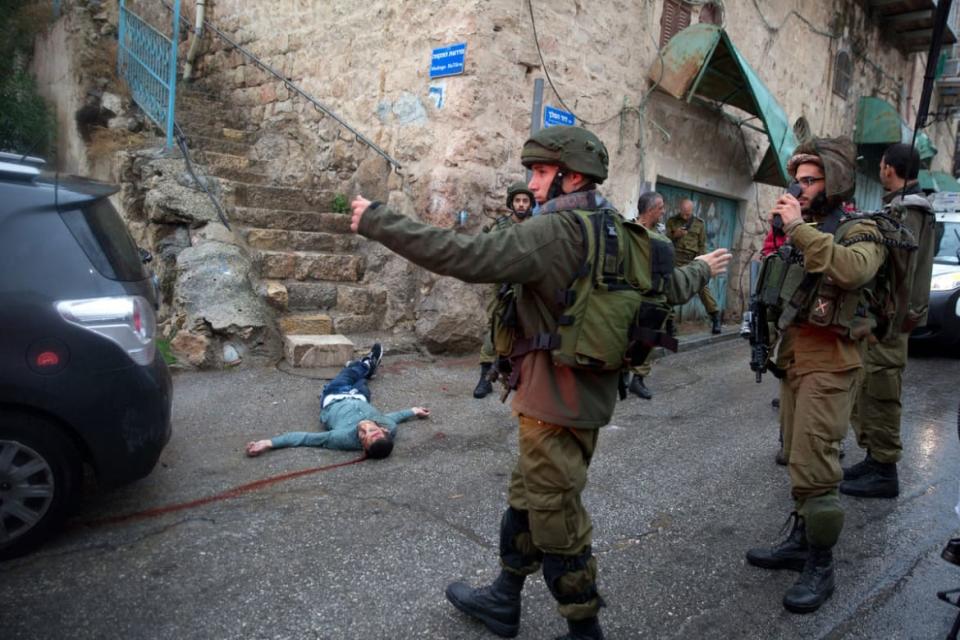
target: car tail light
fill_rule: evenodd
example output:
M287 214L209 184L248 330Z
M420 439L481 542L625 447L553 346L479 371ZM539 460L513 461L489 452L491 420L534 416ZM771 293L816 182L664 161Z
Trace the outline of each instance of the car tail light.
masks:
M156 320L152 306L146 299L140 296L119 296L99 298L61 301L56 303L57 310L66 321L99 334L119 345L138 365L149 365L155 357L155 344Z

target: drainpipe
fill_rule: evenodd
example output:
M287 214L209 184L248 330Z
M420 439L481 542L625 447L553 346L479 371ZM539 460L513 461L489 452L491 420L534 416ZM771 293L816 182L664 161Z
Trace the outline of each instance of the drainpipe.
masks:
M194 61L196 57L203 31L205 7L205 0L197 0L195 15L195 25L192 42L188 51L183 73L183 81L189 81L191 76Z

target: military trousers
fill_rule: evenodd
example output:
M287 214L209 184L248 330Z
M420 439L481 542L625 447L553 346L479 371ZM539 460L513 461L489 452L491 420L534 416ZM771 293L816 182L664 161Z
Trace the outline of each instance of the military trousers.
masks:
M650 375L652 368L652 359L648 357L641 365L631 367L630 371L637 376L642 377L646 377Z
M595 616L602 605L602 600L596 590L596 561L591 552L592 522L581 500L581 494L586 484L588 468L596 446L599 430L563 427L521 415L519 419L519 458L510 480L508 495L509 508L504 517L501 533L501 562L505 569L523 575L536 571L542 561L544 577L551 592L557 600L560 614L568 619L577 620Z
M843 474L839 459L840 443L847 433L855 386L859 378L858 369L839 372L811 372L801 374L790 368L781 382L780 403L780 419L791 482L791 489L794 499L801 500L827 494L837 489Z
M492 342L489 327L485 334L483 343L480 351L479 364L493 364L496 360L496 352Z
M903 333L883 342L869 346L864 357L864 363L851 416L851 423L855 431L859 446L868 451L875 460L884 463L897 463L902 457L901 422L902 405L901 401L902 385L902 374L907 362L908 334Z
M698 293L700 300L708 314L712 316L715 313L719 311L719 307L708 286L704 286ZM693 260L688 260L684 261L678 260L676 266L680 267L690 263Z
M817 372L799 373L791 367L781 382L780 416L791 484L791 490L797 511L804 520L808 539L814 545L828 548L836 544L843 526L844 513L839 500L838 487L843 475L839 457L840 443L846 434L856 386L859 379L859 369L837 372Z

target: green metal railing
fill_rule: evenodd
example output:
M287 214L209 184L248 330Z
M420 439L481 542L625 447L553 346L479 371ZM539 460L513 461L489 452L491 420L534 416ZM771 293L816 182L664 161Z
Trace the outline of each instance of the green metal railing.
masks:
M180 0L175 0L173 8L172 37L168 38L126 7L125 0L120 0L117 74L126 81L133 99L159 128L165 132L167 149L172 148L174 141L174 114L177 66L177 44L179 36L180 12Z
M387 161L398 173L402 166L398 161L376 144L349 124L340 116L311 95L306 92L291 80L277 71L254 54L235 41L213 25L208 20L204 20L204 27L242 55L249 61L263 71L275 77L291 92L297 95L309 103L317 110L333 119L342 127L351 133L357 141L365 145ZM168 10L173 11L185 25L195 36L200 37L188 18L179 15L167 2L161 0Z

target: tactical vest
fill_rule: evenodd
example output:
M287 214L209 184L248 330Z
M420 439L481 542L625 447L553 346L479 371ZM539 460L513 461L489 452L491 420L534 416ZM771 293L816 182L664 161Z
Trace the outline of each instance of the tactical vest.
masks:
M665 292L673 270L673 248L670 242L636 223L626 221L613 209L573 210L582 230L584 259L569 286L556 292L556 302L563 310L557 321L556 332L518 338L516 326L516 311L510 309L518 293L516 287L502 288L498 300L494 332L494 344L499 354L516 359L534 350L549 350L554 364L596 370L617 370L642 363L654 347L663 346L675 351L678 343L664 332L670 309Z
M843 246L865 241L878 242L890 248L890 255L871 282L855 291L840 288L828 275L804 272L802 252L790 244L784 245L764 259L758 279L757 291L761 301L768 309L768 318L780 332L793 323L805 323L829 329L848 338L858 340L872 333L881 341L899 328L898 318L909 294L905 281L907 254L916 249L911 232L886 211L831 218L820 227L822 231L833 233L835 242ZM883 240L867 234L843 238L852 226L868 220L875 222Z

